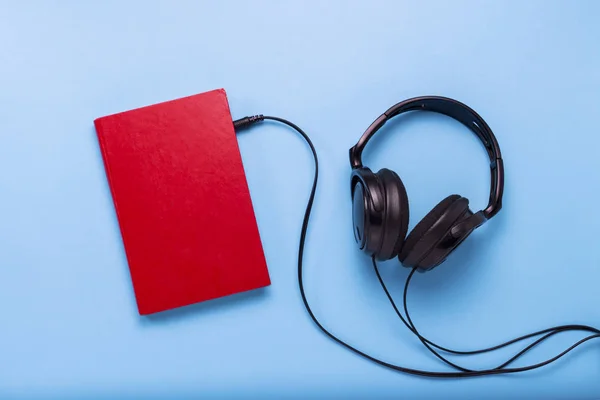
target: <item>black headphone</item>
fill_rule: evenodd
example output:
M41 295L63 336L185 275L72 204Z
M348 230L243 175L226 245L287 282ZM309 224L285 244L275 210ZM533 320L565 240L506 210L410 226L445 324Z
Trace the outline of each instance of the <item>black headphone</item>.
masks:
M319 164L315 147L306 133L296 125L282 118L258 115L233 121L236 131L260 121L271 120L280 122L295 130L305 139L313 155L315 168L313 183L303 219L298 251L298 284L303 303L311 319L324 334L347 349L373 362L396 371L428 377L447 378L456 378L515 373L533 370L552 363L586 342L600 337L600 329L584 325L562 325L527 334L494 346L479 350L459 351L438 345L421 334L411 320L407 304L407 290L415 271L427 271L442 263L454 249L468 237L472 231L491 218L501 209L504 183L503 162L497 141L488 125L477 113L467 106L453 99L435 96L413 98L396 104L374 121L350 152L352 171L351 184L353 204L354 235L361 248L371 255L375 273L393 309L404 324L432 354L456 370L440 372L421 370L394 364L372 356L349 344L332 333L317 319L308 302L303 284L303 256L310 215L317 187ZM441 202L419 222L408 236L408 196L399 175L388 169L382 169L375 174L361 164L361 154L368 140L391 118L404 112L417 110L433 111L456 119L474 132L484 145L490 158L491 178L490 200L488 206L483 210L473 213L469 208L467 199L457 195L449 196ZM591 333L552 358L530 365L515 367L507 367L533 348L556 334L569 331L580 331ZM494 351L534 337L538 337L503 364L494 368L475 370L465 368L447 359L441 352L457 355L475 355ZM404 266L412 268L405 282L403 296L404 316L398 307L380 275L376 260L392 259L396 255Z
M430 270L441 264L473 231L495 215L501 209L504 183L504 169L499 145L490 127L474 110L459 101L439 96L425 96L408 99L392 106L371 124L358 141L349 151L352 170L351 177L351 192L353 204L353 217L354 237L360 248L373 257L379 260L387 260L397 256L403 265L422 272ZM408 195L400 177L391 170L384 168L375 173L362 165L361 154L370 139L389 119L409 111L429 111L443 114L457 120L474 132L484 145L490 159L491 179L489 203L485 209L474 213L469 207L469 199L456 194L449 196L436 205L414 228L408 235L409 207Z

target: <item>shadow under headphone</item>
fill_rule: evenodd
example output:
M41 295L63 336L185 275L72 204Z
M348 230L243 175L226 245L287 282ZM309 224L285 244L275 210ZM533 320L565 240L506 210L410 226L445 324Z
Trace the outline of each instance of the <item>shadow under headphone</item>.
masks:
M404 266L417 269L422 272L430 270L439 265L478 227L491 218L501 209L504 184L504 169L499 145L492 131L484 120L473 110L464 104L452 99L436 96L426 96L409 99L392 106L371 124L359 140L357 144L350 149L351 178L354 236L361 249L378 260L388 260L396 256ZM457 120L475 133L486 149L490 159L491 179L489 203L485 209L477 212L470 211L468 199L456 194L448 196L435 206L414 228L408 235L409 203L407 192L401 179L394 171L384 168L375 173L362 164L361 154L371 137L389 120L394 117L410 111L428 111L443 114Z

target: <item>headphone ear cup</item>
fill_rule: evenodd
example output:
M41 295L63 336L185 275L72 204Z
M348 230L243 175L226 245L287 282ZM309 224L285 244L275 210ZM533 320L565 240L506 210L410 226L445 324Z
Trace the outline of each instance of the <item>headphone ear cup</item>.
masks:
M417 268L421 270L428 270L440 264L454 248L440 249L440 251L435 251L453 226L462 219L469 213L469 200L458 195L451 195L446 198L436 205L415 227L408 236L399 257L400 262L407 267Z
M380 170L377 174L380 183L383 187L384 201L383 231L380 249L376 255L379 260L387 260L397 256L402 248L408 231L409 211L409 207L408 196L404 184L398 175L391 170L385 168Z
M356 242L360 249L371 255L376 253L380 250L383 231L384 197L382 184L380 185L378 178L370 169L365 167L353 170L351 177L351 188L353 208L353 231Z

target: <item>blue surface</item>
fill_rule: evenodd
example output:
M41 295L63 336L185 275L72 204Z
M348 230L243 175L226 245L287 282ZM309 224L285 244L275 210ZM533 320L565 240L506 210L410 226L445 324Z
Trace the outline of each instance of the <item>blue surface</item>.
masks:
M318 316L337 334L371 354L415 368L445 370L396 319L380 288L367 258L353 246L347 152L370 123L391 104L414 95L439 94L463 100L483 115L498 137L506 164L504 211L469 239L439 270L416 277L409 298L415 322L429 338L462 350L491 345L521 334L561 323L600 324L600 256L598 250L600 171L598 124L600 112L600 3L592 1L354 2L347 1L275 2L192 1L4 2L0 5L0 316L0 398L123 398L260 397L431 398L600 398L599 343L589 343L553 365L524 375L443 381L401 375L371 364L336 345L315 329L301 305L296 278L296 251L301 219L313 172L309 151L298 135L271 123L238 137L273 284L269 288L145 318L137 315L124 253L93 126L95 117L221 87L227 90L234 118L259 112L289 118L309 132L319 152L322 170L306 254L306 290ZM403 177L411 200L411 227L441 199L452 193L466 195L477 210L487 203L489 174L485 153L473 135L448 118L426 115L387 126L365 152L365 160L372 168L391 167ZM536 349L522 362L533 362L551 356L583 335L565 334ZM397 299L408 271L393 261L382 264L383 273ZM509 355L505 353L461 361L471 367L493 366Z

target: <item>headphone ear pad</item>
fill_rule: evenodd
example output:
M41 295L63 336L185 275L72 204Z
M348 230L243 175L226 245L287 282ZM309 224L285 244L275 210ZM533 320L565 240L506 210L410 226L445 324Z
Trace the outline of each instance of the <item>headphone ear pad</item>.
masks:
M399 259L406 267L417 267L421 269L430 269L439 264L439 260L427 260L424 264L422 263L443 238L456 222L468 212L468 199L457 195L451 195L446 198L436 205L415 227L408 236L399 255Z
M377 172L379 181L383 188L384 202L383 229L381 247L376 255L379 260L387 260L397 256L401 249L408 231L409 211L408 196L404 184L398 175L391 170L384 168Z
M352 214L354 237L360 249L371 255L377 254L380 250L383 237L383 218L385 210L383 187L378 176L368 168L365 167L353 170L351 177L351 190L353 206Z

